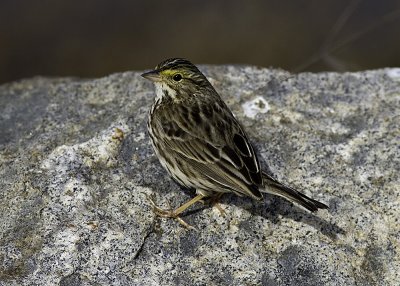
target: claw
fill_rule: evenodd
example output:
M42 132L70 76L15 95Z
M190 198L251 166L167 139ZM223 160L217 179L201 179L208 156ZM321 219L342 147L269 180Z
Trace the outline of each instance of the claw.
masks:
M220 212L221 216L225 217L226 215L226 211L224 210L219 202L215 202L213 205L215 208L216 206L216 209Z

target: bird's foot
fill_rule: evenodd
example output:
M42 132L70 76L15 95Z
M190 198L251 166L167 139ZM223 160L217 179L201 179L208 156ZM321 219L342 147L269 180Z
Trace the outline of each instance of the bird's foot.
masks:
M178 212L179 208L175 210L170 208L171 209L164 209L160 207L155 203L154 198L151 197L146 195L149 201L153 208L153 212L158 216L166 218L171 218L175 219L183 226L188 229L191 229L196 230L196 228L192 226L183 220L179 215L181 212L182 211Z

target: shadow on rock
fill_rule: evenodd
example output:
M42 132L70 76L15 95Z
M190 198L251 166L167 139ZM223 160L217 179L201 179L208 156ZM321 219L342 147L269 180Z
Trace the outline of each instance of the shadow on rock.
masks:
M335 224L329 222L318 216L318 212L312 213L281 198L268 195L264 195L266 199L261 202L253 201L249 198L238 197L229 194L221 198L222 203L234 205L240 208L245 209L250 212L254 216L261 216L270 221L271 223L278 224L282 217L305 223L313 227L332 240L336 240L340 234L341 235L345 234L344 230ZM209 204L205 204L204 206L197 206L193 209L185 212L182 217L188 217L213 206ZM253 202L250 208L248 206L249 200Z

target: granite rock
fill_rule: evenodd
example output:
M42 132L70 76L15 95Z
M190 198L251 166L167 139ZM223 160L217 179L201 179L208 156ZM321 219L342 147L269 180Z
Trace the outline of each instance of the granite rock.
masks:
M232 195L225 195L220 203L226 214L222 216L217 208L199 204L185 214L184 219L198 230L187 230L173 220L155 217L148 199L151 195L162 207L177 206L193 196L193 192L178 187L163 169L152 151L146 129L147 113L154 97L153 86L136 72L121 73L98 79L52 78L34 78L0 85L0 285L347 285L398 285L400 278L400 69L386 69L354 73L290 74L284 71L245 66L201 66L201 68L247 130L265 168L269 167L278 179L329 205L329 209L313 214L280 198L267 195L262 203Z

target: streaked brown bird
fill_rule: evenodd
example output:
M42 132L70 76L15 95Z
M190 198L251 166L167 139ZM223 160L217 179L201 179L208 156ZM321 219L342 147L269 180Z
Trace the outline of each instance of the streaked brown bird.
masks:
M310 198L294 189L281 183L262 170L256 154L243 128L208 80L191 61L180 58L172 58L162 62L151 71L141 75L155 83L156 97L149 113L148 128L154 150L162 165L177 182L187 188L195 189L197 196L181 206L174 210L165 210L160 208L151 200L155 211L159 216L177 218L182 224L189 226L178 216L194 203L208 197L217 197L224 193L234 193L240 196L244 195L259 200L263 199L262 192L280 196L290 201L295 202L312 212L322 209L328 208L325 204Z

